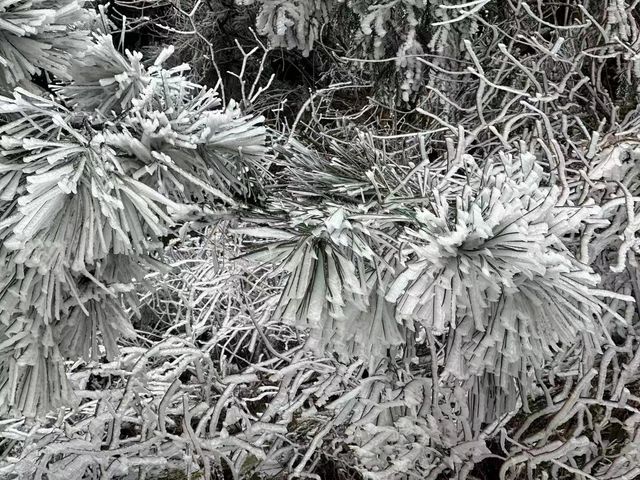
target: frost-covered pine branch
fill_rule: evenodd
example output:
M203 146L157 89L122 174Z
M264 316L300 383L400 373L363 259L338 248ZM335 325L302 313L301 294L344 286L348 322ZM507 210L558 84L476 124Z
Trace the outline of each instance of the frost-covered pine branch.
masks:
M234 105L222 110L214 91L192 84L181 76L184 67L165 70L161 65L171 51L162 52L151 67L145 69L136 53L124 57L112 47L110 37L101 37L71 69L76 72L89 69L86 75L77 75L71 84L60 89L60 98L48 99L17 88L12 97L0 97L0 112L9 119L0 129L2 173L2 211L0 256L6 266L2 273L1 382L2 411L15 411L32 416L72 402L64 371L64 359L101 357L103 345L108 358L116 358L118 337L135 335L124 307L137 308L132 283L161 265L162 238L195 210L202 210L194 202L207 202L215 209L235 205L232 195L241 199L251 187L231 169L244 173L266 153L261 119L244 117ZM71 109L58 103L70 99Z

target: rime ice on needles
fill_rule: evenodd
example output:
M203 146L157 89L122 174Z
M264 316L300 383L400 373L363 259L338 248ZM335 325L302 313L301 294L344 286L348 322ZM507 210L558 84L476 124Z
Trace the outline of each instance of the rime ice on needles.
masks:
M142 56L139 52L126 52L126 57L122 55L115 49L111 36L107 35L98 36L82 57L74 61L71 67L71 81L64 85L56 88L60 95L76 110L92 113L97 110L105 117L112 112L119 113L130 107L132 103L151 82L151 75L158 72L157 68L150 72L141 64Z
M346 208L329 206L323 209L293 207L289 217L290 223L280 228L245 228L236 231L258 238L270 239L247 257L277 265L274 274L286 273L286 281L275 315L287 323L310 330L308 348L321 352L330 350L346 360L354 355L381 357L386 354L386 348L402 343L401 328L394 319L392 306L383 299L385 281L389 274L375 251L380 251L381 235L376 224L364 216L352 215Z
M267 0L262 2L260 11L256 20L257 32L269 38L271 48L283 47L289 49L297 48L301 50L304 55L308 55L319 35L321 27L331 19L329 15L334 5L333 0Z
M514 379L526 385L529 366L538 367L564 344L570 344L580 335L586 335L590 346L597 349L602 332L594 319L601 314L603 305L595 298L592 290L600 279L589 267L578 262L562 245L563 234L576 228L583 219L599 212L596 207L557 207L559 189L541 185L542 171L532 155L525 153L515 160L503 155L504 167L489 164L455 199L437 191L431 206L416 210L416 227L405 229L405 266L390 287L386 299L397 303L397 314L410 324L416 322L438 335L448 333L447 369L457 377L492 375L497 386L507 395L515 394ZM478 411L478 419L485 418L485 412Z
M164 70L161 65L172 50L163 51L150 69L142 66L139 54L120 55L111 45L109 37L101 37L85 58L76 59L74 83L58 90L75 107L70 110L55 101L16 88L13 98L0 97L0 112L10 118L0 129L0 258L6 267L0 275L0 400L2 411L13 409L27 415L40 414L71 401L62 361L80 356L98 358L104 351L109 359L117 355L117 338L135 335L123 308L137 306L131 283L159 264L154 258L162 249L161 237L167 234L190 208L192 200L233 203L232 195L244 193L242 179L236 172L248 172L247 164L259 160L265 151L261 118L244 117L234 104L223 111L214 92L190 83L180 75L184 67Z
M89 11L82 8L84 2L75 0L8 0L0 3L0 91L7 91L19 84L27 85L33 76L44 70L60 79L70 79L69 69L72 57L82 56L90 42L89 31L82 28L91 18Z

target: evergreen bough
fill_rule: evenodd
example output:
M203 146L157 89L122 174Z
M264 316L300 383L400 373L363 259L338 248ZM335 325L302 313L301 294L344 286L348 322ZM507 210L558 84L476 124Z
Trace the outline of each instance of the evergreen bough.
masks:
M244 117L234 103L222 109L215 91L190 83L183 75L185 65L166 70L161 66L172 50L163 50L153 64L145 66L139 53L119 54L109 36L97 37L84 56L68 64L75 79L56 88L56 96L43 97L17 87L11 96L0 96L0 112L6 120L0 128L0 258L4 267L0 279L0 403L3 412L14 411L31 416L73 403L65 375L65 359L116 357L118 338L135 336L126 310L135 310L137 302L132 282L142 280L146 272L161 268L162 238L204 205L225 208L236 204L234 198L248 192L241 176L266 154L264 128L259 117Z
M73 0L7 0L0 3L0 91L8 92L17 85L27 86L34 75L45 73L61 79L69 80L72 57L81 55L90 43L90 34L89 27L95 15L83 7L83 1Z

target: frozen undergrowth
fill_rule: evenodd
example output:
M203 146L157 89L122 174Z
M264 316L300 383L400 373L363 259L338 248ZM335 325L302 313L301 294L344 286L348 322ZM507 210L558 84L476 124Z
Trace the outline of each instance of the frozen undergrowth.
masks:
M77 362L68 369L79 405L41 422L13 418L1 421L5 454L0 474L5 478L172 478L168 472L184 472L185 478L215 478L222 471L231 478L270 478L292 473L325 479L338 472L339 478L395 478L410 471L425 478L487 471L498 450L506 478L520 478L516 472L526 464L537 473L547 472L557 478L580 471L590 471L591 478L633 478L636 474L640 392L635 373L640 357L630 328L623 345L605 347L600 361L588 363L578 348L570 349L548 364L526 410L521 403L482 429L475 430L469 410L466 390L446 379L436 362L444 347L438 340L415 353L415 362L404 364L353 362L347 364L300 350L302 340L292 329L270 319L281 289L266 278L270 271L232 260L239 244L221 241L227 234L224 229L208 230L202 239L182 241L166 253L173 267L170 273L149 278L154 287L142 295L142 316L136 323L140 338L122 349L120 359L110 362Z
M34 94L42 89L22 79L15 98L2 97L1 253L15 267L3 278L0 347L2 410L14 409L0 420L1 478L139 478L509 478L631 479L639 476L640 347L635 300L640 299L637 258L638 146L638 4L616 1L580 3L505 2L503 14L492 17L497 2L429 2L443 21L433 24L439 55L403 50L420 65L420 89L412 90L417 108L397 109L396 97L364 100L360 92L372 94L370 81L348 70L348 81L313 92L292 119L274 107L259 50L240 50L238 104L187 81L185 67L162 68L172 49L145 63L137 53L121 55L106 36L90 40L85 58L38 66L57 76L54 102ZM68 235L69 243L49 242L58 223L40 211L43 184L56 195L50 208L63 218L59 205L93 197L111 206L84 218L109 217L117 241L91 244L85 234ZM49 274L69 290L56 315L48 317L43 286ZM39 390L31 372L53 362L61 379L68 372L73 395L62 380ZM88 186L107 177L135 201L124 206ZM62 157L47 140L52 131L66 142L67 166L51 169ZM110 258L137 272L136 293L118 268L104 269ZM177 11L197 34L200 3ZM401 62L382 51L365 62ZM138 186L144 198L130 193L131 178L148 183ZM62 252L52 264L36 265L49 252ZM243 113L266 114L269 137L257 118ZM397 3L371 9L384 17ZM342 71L348 59L339 57L331 74ZM95 299L116 299L107 312ZM55 27L77 31L91 22ZM98 158L116 166L102 172ZM43 302L35 315L30 298ZM38 218L40 228L30 228L28 218Z

